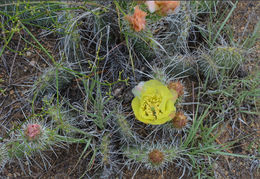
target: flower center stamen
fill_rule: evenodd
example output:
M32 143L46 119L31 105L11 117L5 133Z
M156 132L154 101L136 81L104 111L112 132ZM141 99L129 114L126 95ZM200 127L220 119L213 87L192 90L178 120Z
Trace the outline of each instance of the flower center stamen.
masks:
M144 113L146 117L152 118L152 120L156 120L158 116L162 114L162 112L159 107L160 107L161 101L162 101L162 97L159 95L154 95L152 96L146 96L144 97L144 101L141 107L142 109L145 113Z

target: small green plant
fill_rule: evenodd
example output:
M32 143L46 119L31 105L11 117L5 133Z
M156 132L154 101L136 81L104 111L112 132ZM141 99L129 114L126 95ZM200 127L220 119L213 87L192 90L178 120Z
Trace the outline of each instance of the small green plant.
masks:
M221 81L223 78L231 76L231 77L238 72L239 68L241 65L245 60L245 56L243 56L243 50L235 47L229 47L221 46L214 49L207 54L203 53L201 55L199 58L199 67L203 72L205 77L206 77L211 81L214 79L218 80L216 81Z
M35 83L33 88L32 90L34 94L34 98L41 97L47 95L47 96L51 96L56 93L57 90L61 90L67 87L71 82L74 77L71 73L67 71L60 67L52 67L44 70L46 71L44 72L43 73Z
M116 119L116 125L115 123L116 129L115 127L116 131L118 128L120 136L120 140L124 143L126 142L127 143L133 143L138 140L138 137L136 133L132 130L132 126L129 121L128 121L126 116L124 116L121 114L117 114ZM121 110L120 112L122 112Z

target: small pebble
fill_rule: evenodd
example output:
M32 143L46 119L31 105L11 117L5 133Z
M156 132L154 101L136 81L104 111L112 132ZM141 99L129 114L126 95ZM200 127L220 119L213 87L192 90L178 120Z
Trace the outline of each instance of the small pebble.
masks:
M11 90L10 93L12 96L14 94L14 90Z
M228 175L228 171L225 171L225 175L227 176Z
M29 51L27 51L26 54L27 57L29 57L33 54Z
M8 173L7 176L10 177L13 175L10 173Z
M32 60L33 61L30 61L29 65L34 66L35 66L36 62Z

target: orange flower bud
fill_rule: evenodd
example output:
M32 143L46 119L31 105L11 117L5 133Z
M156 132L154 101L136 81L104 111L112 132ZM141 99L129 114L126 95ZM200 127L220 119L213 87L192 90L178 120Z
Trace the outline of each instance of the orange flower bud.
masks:
M178 81L176 82L171 82L168 84L168 88L171 90L175 90L177 92L178 96L179 97L183 95L184 93L184 88L182 84L180 84L182 83Z
M186 126L186 125L188 121L186 116L185 116L183 112L177 112L175 116L172 121L173 121L173 126L178 129L181 129Z

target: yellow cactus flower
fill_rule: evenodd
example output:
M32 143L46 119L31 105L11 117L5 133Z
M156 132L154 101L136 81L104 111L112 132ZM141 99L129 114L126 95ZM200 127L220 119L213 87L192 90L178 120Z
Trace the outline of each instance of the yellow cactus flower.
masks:
M166 122L171 120L175 115L176 109L174 105L178 95L176 91L170 90L164 85L160 82L156 80L150 80L148 81L139 83L132 91L135 95L135 97L132 102L132 108L137 119L142 122L147 124L158 125L166 123Z

